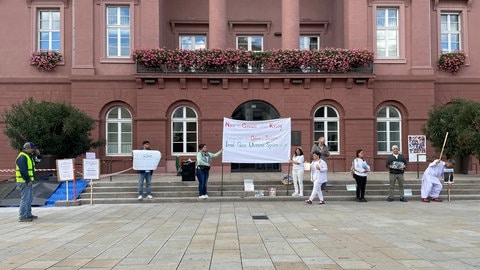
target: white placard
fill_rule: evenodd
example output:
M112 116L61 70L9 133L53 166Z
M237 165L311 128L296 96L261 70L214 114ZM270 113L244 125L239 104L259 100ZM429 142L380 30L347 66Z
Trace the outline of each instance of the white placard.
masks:
M88 159L83 159L83 175L84 179L99 179L100 177L100 160L98 159L94 159L86 158Z
M57 159L56 162L57 171L57 175L58 181L66 181L73 180L75 179L74 172L74 159Z
M244 179L244 191L247 192L254 192L255 190L254 191L254 186L253 179Z
M161 155L160 151L154 150L133 150L133 169L136 170L156 170L161 159Z
M224 118L223 133L223 145L222 162L247 163L273 163L288 162L290 158L291 140L291 118L285 118L275 119L260 121L249 121Z
M356 191L356 185L354 184L348 184L350 185L346 185L346 190L349 191Z
M95 159L96 157L96 156L95 152L86 152L86 158L89 159Z
M413 196L412 191L412 189L404 189L404 196L408 196L409 197Z

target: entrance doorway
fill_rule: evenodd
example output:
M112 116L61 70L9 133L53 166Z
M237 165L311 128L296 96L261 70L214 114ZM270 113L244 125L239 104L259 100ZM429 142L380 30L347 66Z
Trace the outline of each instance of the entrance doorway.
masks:
M243 103L236 108L232 114L232 119L238 120L255 121L267 120L280 118L279 114L275 108L269 104L263 101L257 100L254 100ZM279 172L281 168L279 163L231 163L231 172Z

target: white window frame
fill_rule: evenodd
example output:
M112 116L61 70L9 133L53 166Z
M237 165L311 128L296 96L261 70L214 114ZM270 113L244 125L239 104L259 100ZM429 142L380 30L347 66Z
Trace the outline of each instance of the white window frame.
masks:
M321 47L321 40L319 35L300 35L299 46L300 50L309 50L307 51L315 50L319 50ZM316 48L311 48L311 43L312 45L311 39L313 38L317 38L317 43ZM303 43L303 48L302 46Z
M126 156L131 155L132 151L133 139L133 126L132 115L130 111L126 108L121 106L117 106L110 109L106 114L106 123L105 130L106 146L105 150L107 156ZM117 137L117 141L109 141L110 136L108 136L112 133L116 133ZM122 132L122 127L125 125L130 125L130 132ZM117 110L117 118L109 118L110 113L115 110ZM112 145L116 145L117 152L110 151L109 146ZM124 136L130 136L130 142L125 142L122 140ZM129 117L122 117L122 110L126 111L129 115ZM109 130L109 124L113 124L116 126L115 130Z
M179 106L172 111L171 118L171 155L192 155L197 153L198 147L198 137L199 131L198 114L195 109L189 106ZM175 142L175 133L181 133L182 138L183 138L181 142L182 146L182 152L175 152L174 149L175 149L174 144L179 142ZM195 124L195 131L193 132L188 130L188 124ZM193 151L189 152L187 151L188 147L188 144L192 144L192 143L196 145L193 147ZM188 141L189 135L194 132L195 141ZM195 115L195 117L188 117L187 110L191 110ZM175 124L181 124L181 129L180 131L175 130ZM176 117L175 115L180 109L181 117Z
M329 105L320 105L315 111L313 115L313 139L314 139L313 143L316 143L319 137L324 137L329 148L329 152L334 155L339 154L341 149L340 138L340 119L338 110L334 107ZM316 130L316 123L323 123L324 129L322 130ZM324 117L315 117L315 116L319 110L323 110ZM337 115L333 117L328 115L329 109L334 111L333 112ZM329 123L333 123L336 125L336 129L330 129ZM337 140L332 140L332 135L337 134ZM333 145L337 145L337 149L333 149Z
M399 109L393 106L389 105L390 106L382 106L378 111L376 115L376 119L377 125L376 124L377 138L377 154L391 154L391 146L395 145L399 146L399 149L402 149L402 115ZM398 124L399 130L397 131L392 131L391 127L393 123ZM385 141L381 141L378 139L380 138L379 133L381 132L385 132ZM385 130L379 130L378 123L385 123ZM392 133L398 133L398 140L392 140ZM381 150L379 145L380 142L386 143L386 148ZM383 110L386 110L386 113L384 117L379 117L379 113ZM391 116L391 110L394 110L399 117L395 117Z
M467 65L469 65L469 24L467 23L469 20L469 15L472 8L472 2L466 0L464 1L435 1L433 8L437 13L437 25L438 29L437 33L438 37L438 44L437 42L438 50L438 55L442 54L442 42L441 37L442 33L441 26L441 18L442 14L460 14L460 21L459 21L461 29L460 30L460 45L461 49L467 57Z
M181 34L183 35L179 35L179 49L184 50L193 50L204 49L208 48L207 45L207 35L189 35ZM184 44L183 39L189 39L191 43L191 48L187 48ZM202 43L198 43L197 45L197 40L199 38L201 38L205 41Z
M37 16L38 20L37 25L37 40L38 44L37 47L38 51L54 51L61 52L61 12L59 8L51 8L47 9L37 9ZM42 14L46 13L48 16L47 20L42 20L43 18ZM46 48L42 48L42 43L47 41L48 45ZM58 48L54 50L53 46L54 42L58 43ZM58 40L54 40L53 35L58 34ZM49 36L44 40L42 40L42 36L46 35ZM53 18L58 16L58 19Z
M373 36L374 34L373 43L376 60L373 62L378 63L406 63L406 32L405 5L406 5L405 1L396 1L376 0L372 0L373 22ZM397 16L397 26L394 28L398 31L397 42L397 52L398 52L396 57L378 57L377 40L378 42L377 33L378 29L377 24L377 9L391 9L393 8L398 9ZM383 29L386 30L387 28Z
M462 16L460 12L441 12L440 17L440 27L439 25L440 33L440 41L441 53L445 53L462 50ZM453 16L457 16L458 30L452 30L451 26L452 26L451 20ZM453 42L452 39L453 35L457 37L458 44L458 48L452 50L452 46ZM447 37L447 47L448 48L444 49L443 44L443 37L445 34ZM446 28L442 27L443 23L443 19L444 15L446 18Z
M132 38L131 33L132 15L132 8L128 5L107 5L105 10L106 32L106 56L109 58L130 58L131 52L131 46ZM112 24L109 23L109 10L113 9L117 10L116 11L116 22ZM128 48L123 52L125 46L122 46L122 36L124 32L128 32ZM117 41L115 45L110 43L109 34L110 30L116 32L116 37ZM122 15L122 8L128 8L128 23L122 22L126 19ZM116 47L116 54L110 54L110 47Z
M240 49L239 44L239 38L247 38L247 51L262 52L264 51L264 37L261 35L237 35L236 38L236 48L239 49ZM261 49L259 50L253 50L252 45L255 38L260 38L261 40Z

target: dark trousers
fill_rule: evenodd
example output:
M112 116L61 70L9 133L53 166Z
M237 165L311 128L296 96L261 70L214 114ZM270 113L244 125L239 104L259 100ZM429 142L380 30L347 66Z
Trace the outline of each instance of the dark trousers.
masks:
M360 176L356 174L354 174L354 176L356 183L356 197L359 199L363 199L365 195L365 191L366 187L367 177L365 176Z

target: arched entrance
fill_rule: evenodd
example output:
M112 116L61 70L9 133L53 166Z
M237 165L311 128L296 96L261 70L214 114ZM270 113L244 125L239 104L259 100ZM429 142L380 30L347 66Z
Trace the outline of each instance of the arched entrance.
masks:
M231 117L236 120L257 121L273 119L277 119L280 118L279 114L276 109L269 104L263 101L257 100L251 100L253 101L248 101L238 106L233 112ZM280 163L231 163L231 172L276 172L280 171Z

